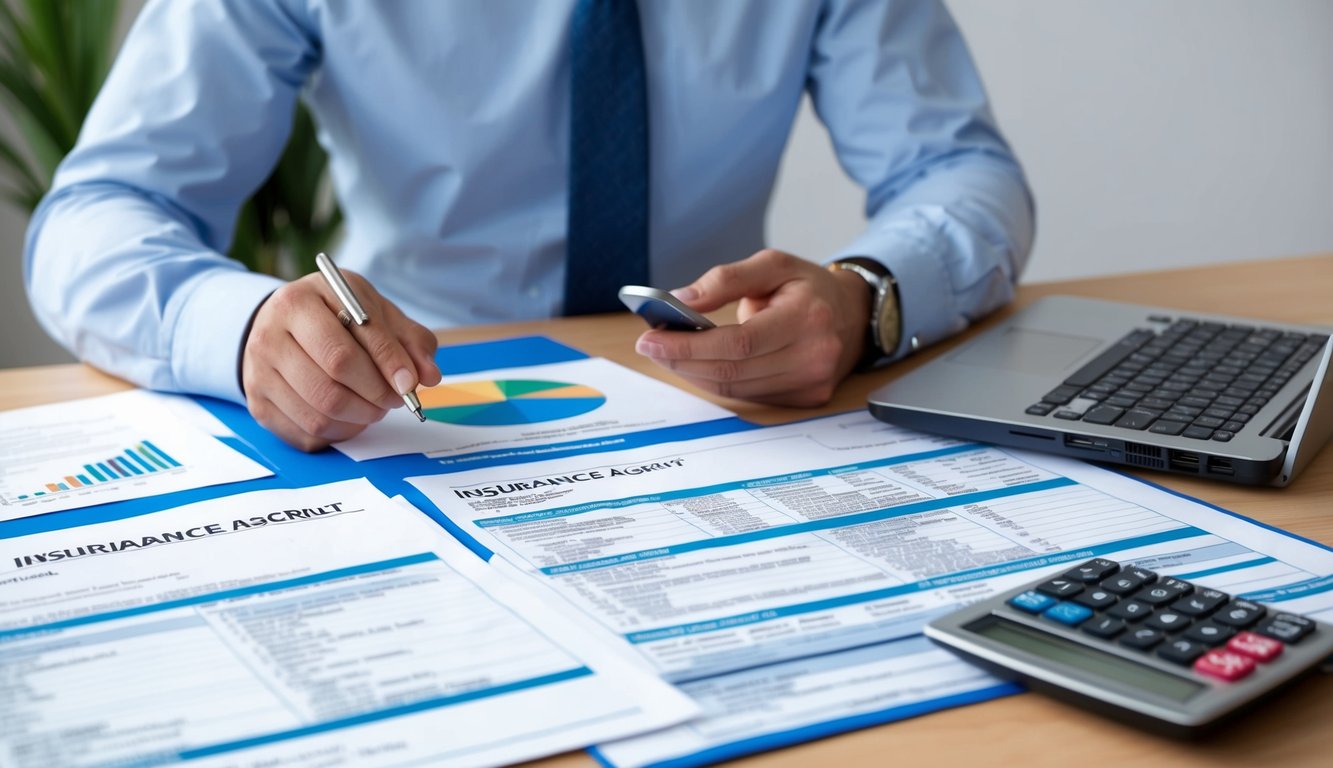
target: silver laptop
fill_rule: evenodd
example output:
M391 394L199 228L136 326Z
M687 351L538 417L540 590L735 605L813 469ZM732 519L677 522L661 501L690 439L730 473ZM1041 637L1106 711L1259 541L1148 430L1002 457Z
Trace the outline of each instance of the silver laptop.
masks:
M878 389L869 397L869 410L881 420L919 430L1091 460L1162 470L1251 485L1287 485L1305 467L1333 433L1333 378L1328 374L1333 347L1328 330L1065 296L1044 298L963 345Z

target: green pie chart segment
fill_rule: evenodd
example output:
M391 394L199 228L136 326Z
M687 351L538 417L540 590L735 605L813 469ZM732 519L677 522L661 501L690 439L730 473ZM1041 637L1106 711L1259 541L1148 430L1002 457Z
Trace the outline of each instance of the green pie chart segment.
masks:
M418 392L425 416L430 420L442 423L476 427L525 425L574 417L593 411L607 402L605 395L592 387L564 382L541 380L514 379L510 380L486 380L445 384Z

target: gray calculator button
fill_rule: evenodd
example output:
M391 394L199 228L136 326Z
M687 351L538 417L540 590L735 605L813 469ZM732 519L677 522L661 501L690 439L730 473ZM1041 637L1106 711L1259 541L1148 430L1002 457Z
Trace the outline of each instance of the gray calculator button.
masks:
M1148 650L1160 643L1165 637L1164 632L1144 626L1133 630L1122 637L1120 643L1126 646L1140 650Z
M1124 619L1130 622L1136 622L1147 618L1152 612L1152 607L1144 603L1131 600L1127 600L1118 604L1107 611L1107 615Z
M1270 620L1256 630L1260 634L1291 644L1297 643L1307 635L1315 630L1313 621L1305 617L1286 613L1280 613L1274 615Z
M1235 629L1210 622L1206 622L1192 626L1182 637L1212 646L1221 644L1236 634Z
M1063 577L1059 577L1043 583L1037 586L1037 591L1060 598L1071 597L1083 591L1083 585L1077 581Z
M1101 583L1101 587L1106 590L1118 595L1126 595L1131 593L1138 589L1143 583L1141 579L1128 573L1121 573L1105 580Z
M1247 628L1262 618L1266 611L1263 607L1253 602L1242 600L1234 600L1217 611L1211 618L1215 622L1239 629Z
M1219 591L1210 589L1199 591L1183 598L1171 605L1171 609L1195 617L1204 615L1214 610L1228 599L1228 595Z
M1096 558L1078 566L1064 574L1065 577L1088 583L1095 583L1119 571L1119 564L1113 561L1102 558Z
M1125 621L1109 616L1102 616L1082 624L1081 629L1085 632L1096 637L1104 639L1111 639L1125 630L1126 626Z
M1193 621L1183 613L1172 611L1161 611L1147 620L1146 626L1169 632L1177 632L1186 628Z
M1166 660L1184 666L1190 665L1208 650L1208 645L1182 638L1174 640L1158 648L1157 655Z

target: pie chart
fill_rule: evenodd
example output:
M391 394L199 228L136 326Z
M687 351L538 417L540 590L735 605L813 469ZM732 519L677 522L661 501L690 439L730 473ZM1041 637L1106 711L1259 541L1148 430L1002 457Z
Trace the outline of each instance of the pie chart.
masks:
M574 417L595 410L607 401L602 392L586 385L544 380L508 379L451 383L418 391L424 414L429 420L455 425L483 427L523 425Z

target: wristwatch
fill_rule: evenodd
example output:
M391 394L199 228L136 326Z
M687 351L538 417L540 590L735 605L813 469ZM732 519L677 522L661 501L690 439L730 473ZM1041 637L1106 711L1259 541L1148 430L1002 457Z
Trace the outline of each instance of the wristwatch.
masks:
M864 350L857 369L867 369L880 359L893 354L899 345L901 334L901 320L900 303L896 281L889 270L874 259L862 257L850 257L833 262L829 266L830 271L845 270L855 273L865 281L870 291L871 307L869 325Z

